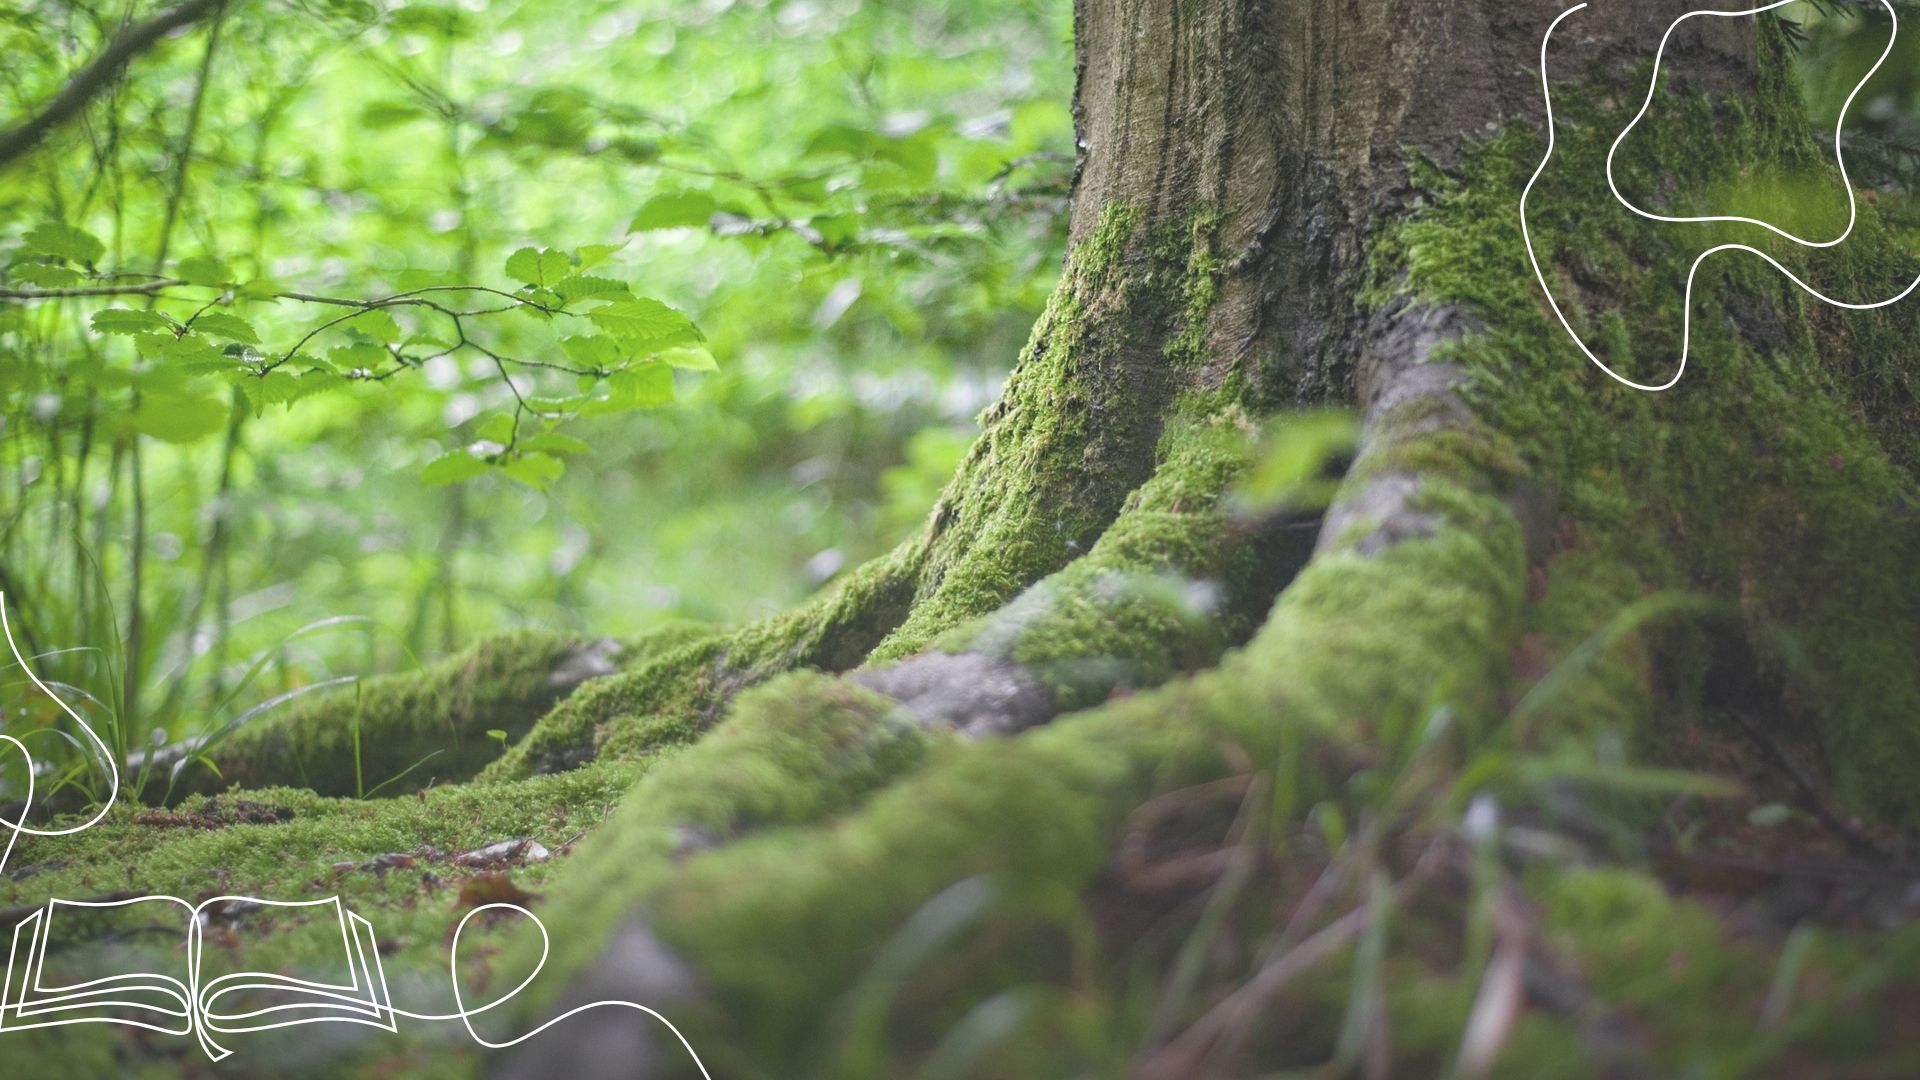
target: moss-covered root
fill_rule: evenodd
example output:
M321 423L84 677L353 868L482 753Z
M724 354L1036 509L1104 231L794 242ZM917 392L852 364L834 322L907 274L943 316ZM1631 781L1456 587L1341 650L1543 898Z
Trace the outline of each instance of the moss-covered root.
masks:
M1297 522L1257 526L1230 513L1223 502L1228 486L1244 470L1252 445L1251 424L1234 408L1204 421L1177 423L1163 440L1162 459L1153 478L1129 497L1126 507L1089 553L1038 583L996 612L953 629L936 641L934 649L894 665L864 670L854 680L893 697L924 722L976 734L1010 734L1045 722L1057 714L1098 704L1114 694L1155 687L1177 674L1211 667L1231 644L1243 641L1311 550L1311 531Z
M797 667L839 672L853 667L906 616L923 547L917 540L858 568L833 587L799 609L727 632L700 637L634 665L615 677L598 680L565 699L481 776L488 781L570 769L599 756L634 757L690 741L720 716L735 693Z
M1209 392L1198 373L1221 265L1212 248L1217 215L1201 207L1150 221L1142 208L1115 201L1106 205L1096 226L1075 239L1064 272L1000 399L984 416L985 429L935 506L912 612L876 651L874 659L900 659L923 651L953 627L996 611L1026 588L1088 551L1122 509L1126 498L1155 472L1164 419L1183 394Z
M599 949L641 911L655 934L697 971L715 1007L704 1043L731 1074L838 1075L850 1063L818 1056L828 1047L846 1044L846 994L885 975L866 968L878 949L928 900L963 879L990 874L1005 904L987 918L1015 922L1030 904L1054 904L1086 887L1107 861L1125 816L1156 793L1256 768L1281 776L1278 810L1287 815L1341 791L1361 760L1399 745L1440 702L1479 716L1493 711L1506 680L1506 653L1517 631L1526 573L1522 530L1491 484L1471 464L1425 478L1415 503L1437 521L1432 534L1364 552L1341 543L1326 550L1292 583L1249 645L1209 672L1056 721L1008 740L960 741L936 750L927 764L826 829L769 829L688 860L669 877L658 870L673 835L648 807L692 754L667 762L635 790L621 824L592 836L555 899L576 914L576 932L555 961L582 986L605 979ZM938 1026L958 1019L947 1012L1013 982L1060 975L1058 949L972 951L980 960L942 974ZM582 1018L568 1043L543 1047L547 1068L583 1076L600 1040L631 1038L630 1024Z
M589 640L548 631L520 630L488 638L423 671L364 678L351 686L297 698L228 732L130 759L128 775L146 780L140 794L148 799L243 787L300 786L328 795L354 795L378 788L385 794L400 794L429 783L468 778L500 754L499 731L509 740L525 733L553 704L587 682L614 673L634 655L645 656L647 643L626 649L609 639Z

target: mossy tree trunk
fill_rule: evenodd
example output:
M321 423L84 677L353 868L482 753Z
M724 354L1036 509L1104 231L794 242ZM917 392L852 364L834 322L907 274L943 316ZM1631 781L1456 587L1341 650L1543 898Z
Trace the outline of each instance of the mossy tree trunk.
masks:
M961 880L993 881L1001 905L1109 904L1140 807L1235 776L1254 776L1276 800L1273 830L1313 833L1329 805L1392 832L1378 773L1393 774L1436 714L1469 718L1437 768L1452 779L1491 752L1543 755L1623 737L1650 766L1724 767L1688 745L1747 738L1818 763L1798 794L1860 848L1884 853L1843 815L1910 823L1920 804L1889 779L1920 765L1913 659L1920 641L1913 492L1915 352L1910 311L1832 318L1749 264L1716 264L1695 310L1697 373L1677 391L1651 398L1605 380L1560 334L1530 276L1518 224L1520 190L1544 149L1536 58L1557 3L1084 0L1076 5L1079 161L1067 273L1002 401L915 550L914 601L851 681L883 696L784 680L742 699L711 736L642 785L560 892L621 944L603 960L585 943L561 961L585 973L563 1004L616 991L700 1005L730 1070L893 1076L1031 980L1062 995L983 1067L990 1075L1060 1075L1121 1064L1166 1077L1315 1061L1335 1023L1295 1030L1302 1045L1261 1047L1193 995L1139 1030L1075 1031L1089 963L1030 911L995 910L945 952L921 941ZM1605 201L1600 158L1644 86L1655 43L1682 6L1644 0L1575 16L1553 58L1566 90L1562 156L1532 205L1550 280L1619 367L1651 375L1676 357L1685 266L1718 236L1646 227ZM1808 176L1821 170L1779 27L1769 18L1696 20L1673 41L1661 105L1622 158L1627 183L1675 206L1712 202L1736 176ZM1359 455L1311 550L1290 543L1299 519L1246 523L1222 513L1220 496L1248 460L1241 433L1276 412L1331 403L1366 416ZM1516 1052L1517 1076L1613 1056L1643 1068L1703 1037L1700 1019L1655 1016L1632 1000L1560 1007L1532 1045L1557 1065ZM505 1070L530 1077L556 1059L583 1075L626 1075L648 1034L609 1020ZM1869 219L1850 252L1808 269L1848 294L1892 295L1902 248ZM762 769L799 798L723 800L695 811L664 795ZM1115 586L1130 575L1213 581L1222 589L1217 619L1183 617L1178 598ZM1387 1054L1419 1074L1438 1071L1462 1032L1430 1018ZM1559 946L1590 965L1611 931L1568 917ZM1447 1004L1397 990L1386 1014L1466 1014L1456 981ZM1766 945L1720 969L1703 997L1750 992L1734 973L1768 965ZM1655 1029L1623 1046L1592 1019L1617 1009ZM1203 961L1210 980L1260 985L1257 960ZM1632 918L1687 927L1656 891L1634 894ZM753 738L814 739L831 729L836 753L755 749ZM892 965L921 946L929 951L912 992ZM1531 812L1525 785L1487 785ZM1103 1035L1138 1052L1100 1062ZM1376 852L1382 874L1426 872ZM671 954L682 969L624 960ZM1633 877L1580 886L1633 891ZM1110 700L1195 670L1162 690ZM1659 848L1651 821L1622 811Z
M1753 1067L1797 1053L1853 1054L1894 1073L1911 1048L1829 1032L1913 988L1913 964L1849 965L1868 955L1912 958L1920 941L1900 931L1793 946L1812 986L1841 987L1776 1016L1779 935L1729 943L1701 907L1667 896L1639 855L1699 871L1698 850L1757 860L1744 813L1782 789L1811 824L1775 835L1891 861L1899 830L1920 820L1920 668L1919 350L1911 307L1855 315L1813 309L1756 260L1725 256L1701 275L1688 379L1660 396L1623 389L1585 362L1553 319L1521 246L1520 192L1546 148L1536 63L1552 0L1081 0L1076 5L1078 166L1067 269L999 404L920 535L798 612L733 631L647 643L567 697L466 788L516 798L587 764L639 773L612 815L554 867L542 905L566 924L522 1024L578 1002L625 996L680 1018L719 1076L903 1076L920 1066L999 1076L1259 1074L1333 1058L1365 1072L1666 1075L1701 1059ZM1561 144L1532 201L1531 230L1559 302L1617 370L1662 374L1677 356L1686 267L1727 233L1648 225L1610 203L1601 171L1607 144L1639 104L1655 45L1681 3L1617 0L1570 17L1553 49ZM1648 200L1708 213L1753 176L1825 176L1777 23L1768 17L1694 20L1670 48L1658 107L1622 152L1622 183ZM1365 418L1358 451L1330 508L1243 517L1225 496L1260 456L1254 434L1302 406L1352 406ZM678 1075L685 1055L633 1014L604 1010L473 1069L514 1077ZM1873 298L1898 291L1911 256L1866 207L1853 241L1816 259L1779 254L1833 291ZM1747 770L1733 813L1699 800L1675 769ZM249 779L298 782L249 757Z

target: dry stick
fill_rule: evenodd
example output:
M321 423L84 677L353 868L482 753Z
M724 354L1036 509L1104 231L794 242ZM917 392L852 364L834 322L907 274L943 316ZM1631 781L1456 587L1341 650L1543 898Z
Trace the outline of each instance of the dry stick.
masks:
M1232 1038L1248 1029L1252 1019L1277 995L1299 977L1320 965L1363 934L1377 913L1365 901L1298 944L1276 955L1248 980L1167 1045L1175 1060L1199 1060L1201 1054L1223 1037ZM1411 871L1391 888L1395 904L1416 890L1437 868L1442 854L1438 843L1426 851Z
M199 21L219 9L226 0L188 0L178 6L127 30L114 39L96 59L69 79L66 85L48 101L38 114L0 135L0 168L37 145L47 134L79 113L87 103L113 83L121 68L170 33Z

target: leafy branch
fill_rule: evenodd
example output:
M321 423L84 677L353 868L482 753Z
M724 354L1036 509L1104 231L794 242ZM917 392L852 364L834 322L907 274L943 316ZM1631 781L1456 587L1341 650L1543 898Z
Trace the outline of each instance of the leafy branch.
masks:
M88 323L96 334L128 337L147 364L128 384L146 393L131 421L136 432L173 441L192 441L222 423L225 413L218 400L191 395L185 383L200 377L224 378L241 390L257 412L359 382L381 382L465 351L485 358L514 401L513 411L486 420L477 440L434 461L424 476L430 482L454 482L497 470L517 481L544 488L564 471L558 455L585 451L586 445L553 429L567 419L661 406L673 400L673 369L715 370L700 330L687 316L657 299L636 295L626 282L587 273L615 249L600 245L575 253L523 247L505 260L504 273L518 288L431 280L376 297L358 298L284 288L269 281L238 282L223 262L203 256L182 260L169 275L100 272L93 265L105 249L95 237L66 224L49 221L27 234L24 260L11 267L12 276L40 283L38 288L0 288L0 299L23 303L69 299L147 298L146 308L111 307L93 312ZM564 318L586 322L592 331L558 338L562 359L515 356L473 334L472 321L515 311L552 325ZM305 328L285 346L266 349L259 329L232 308L241 303L277 301L346 309ZM571 377L574 393L543 396L517 385L509 368ZM395 310L414 310L451 330L441 338L418 327L410 336L392 316ZM192 313L179 317L157 307L160 302L195 298ZM330 333L348 339L320 354L314 345Z

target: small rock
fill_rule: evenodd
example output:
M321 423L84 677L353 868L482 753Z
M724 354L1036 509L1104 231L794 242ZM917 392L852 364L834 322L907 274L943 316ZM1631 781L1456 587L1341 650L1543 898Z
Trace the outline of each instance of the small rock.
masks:
M459 865L473 867L494 867L522 863L543 862L552 857L550 851L538 842L530 838L517 838L498 842L454 856L454 862Z

